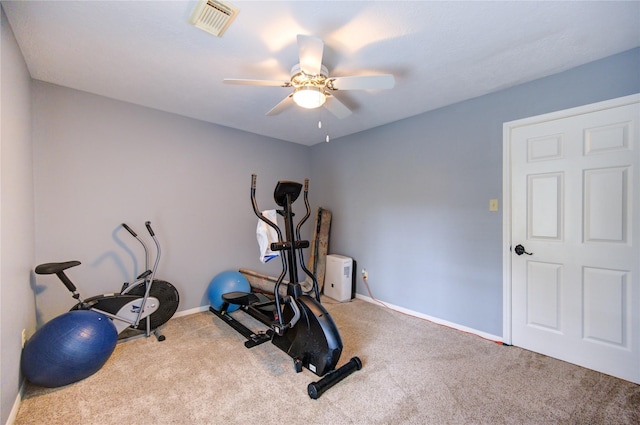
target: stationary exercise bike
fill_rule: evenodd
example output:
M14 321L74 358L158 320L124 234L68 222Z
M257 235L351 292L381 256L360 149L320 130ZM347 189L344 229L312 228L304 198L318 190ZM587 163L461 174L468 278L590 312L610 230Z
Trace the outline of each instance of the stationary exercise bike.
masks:
M106 294L94 296L86 299L81 299L76 287L65 273L67 269L80 265L80 261L72 261L40 264L34 269L37 275L55 274L72 294L72 297L78 301L70 310L92 310L103 314L112 320L118 333L120 341L138 337L155 335L158 341L162 341L166 338L158 329L171 318L178 308L179 302L179 293L171 283L161 280L155 279L161 253L160 245L149 221L144 224L156 245L156 255L153 267L149 269L149 251L144 241L126 224L122 223L123 227L142 245L145 253L145 271L137 277L135 281L124 283L119 293Z
M336 325L327 310L321 305L317 279L305 265L302 249L309 247L309 242L300 238L300 229L310 215L310 208L308 198L308 178L304 185L304 199L306 214L299 222L294 230L292 205L300 195L302 184L289 181L278 181L274 193L274 199L277 205L284 208L276 212L284 218L285 238L277 224L264 217L258 208L255 196L256 188L256 176L254 173L251 184L251 198L253 210L257 217L275 230L279 241L271 244L271 251L281 251L282 270L274 285L272 294L236 292L230 292L222 295L223 304L219 311L211 307L211 311L246 338L245 347L250 348L269 341L293 358L295 372L301 372L303 367L324 378L318 382L311 383L308 387L309 397L316 399L327 389L362 367L361 359L354 357L339 369L335 370L343 348L343 344ZM238 305L243 311L265 324L270 329L261 333L254 332L228 314L227 310L230 305ZM311 280L314 286L305 294L298 280L298 264L296 254L305 273ZM283 283L288 271L288 283ZM281 291L282 284L286 285L286 291Z

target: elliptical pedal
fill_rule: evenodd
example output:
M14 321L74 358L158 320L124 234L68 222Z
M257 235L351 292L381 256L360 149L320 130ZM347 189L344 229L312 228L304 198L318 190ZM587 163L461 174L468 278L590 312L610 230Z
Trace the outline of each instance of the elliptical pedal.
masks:
M223 301L229 304L234 305L239 305L243 306L250 305L256 303L260 300L255 294L251 293L235 291L236 292L231 292L223 294L222 297Z
M271 330L265 332L255 333L250 337L250 339L245 342L245 348L252 348L256 346L266 342L271 341L273 334Z

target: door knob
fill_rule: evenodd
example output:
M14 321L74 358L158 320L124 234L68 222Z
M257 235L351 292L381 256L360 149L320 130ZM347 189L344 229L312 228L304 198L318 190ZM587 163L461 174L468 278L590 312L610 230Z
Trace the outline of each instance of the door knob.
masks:
M519 244L514 248L516 254L520 256L520 255L525 254L529 255L533 255L533 253L530 253L526 251L523 245Z

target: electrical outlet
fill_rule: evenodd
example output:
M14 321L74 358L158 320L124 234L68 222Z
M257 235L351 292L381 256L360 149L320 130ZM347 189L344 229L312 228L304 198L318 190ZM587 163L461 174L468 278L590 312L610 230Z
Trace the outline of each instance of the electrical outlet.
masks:
M21 335L21 343L23 349L27 341L27 334L26 329L23 329Z
M368 274L367 270L363 268L362 271L362 275L363 279L368 279Z

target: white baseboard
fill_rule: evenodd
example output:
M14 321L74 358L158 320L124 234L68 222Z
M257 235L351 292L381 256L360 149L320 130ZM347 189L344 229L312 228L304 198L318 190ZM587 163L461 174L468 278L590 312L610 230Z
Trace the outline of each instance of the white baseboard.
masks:
M13 425L17 416L24 394L25 386L27 382L23 379L21 384L15 401L13 405L10 413L5 424L6 425Z
M385 302L384 305L393 310L415 317L457 330L476 335L485 339L501 343L503 342L502 337L494 335L458 324L424 314ZM202 306L181 311L174 314L173 318L181 317L202 312L209 311L209 305ZM356 294L356 298L381 306L381 302L367 296Z
M503 341L502 337L494 335L458 324L430 316L388 303L384 301L384 305L393 310L412 316L422 319L457 330L468 333L473 334L488 340L502 343ZM382 305L381 302L367 296L356 294L356 298L378 305Z
M176 318L190 315L206 311L209 311L209 305L204 305L206 306L202 306L186 310L180 311L175 313L172 318Z

